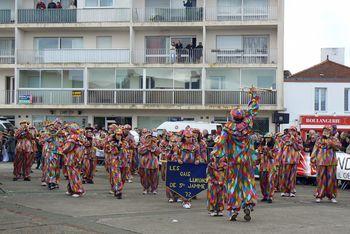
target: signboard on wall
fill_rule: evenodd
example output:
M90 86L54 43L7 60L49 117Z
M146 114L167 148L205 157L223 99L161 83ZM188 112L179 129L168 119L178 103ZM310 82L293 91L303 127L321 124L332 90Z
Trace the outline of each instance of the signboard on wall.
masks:
M75 97L81 97L82 95L82 91L72 91L72 96Z
M301 116L300 119L300 123L303 125L350 125L350 116Z
M18 102L20 104L32 104L32 95L19 95Z

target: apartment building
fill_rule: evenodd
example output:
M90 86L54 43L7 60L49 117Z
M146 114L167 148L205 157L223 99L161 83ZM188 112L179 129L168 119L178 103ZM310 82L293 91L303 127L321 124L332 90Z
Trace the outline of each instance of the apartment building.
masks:
M283 74L284 0L278 0L170 0L61 0L63 9L36 9L37 0L1 0L0 8L0 115L11 116L17 123L22 119L28 119L38 126L45 120L58 117L68 121L75 121L85 125L89 123L104 126L110 123L128 123L135 127L154 127L163 121L179 119L213 122L224 122L231 108L238 105L246 106L248 101L247 88L253 86L261 88L261 110L256 122L256 128L264 132L275 129L271 122L273 112L283 109ZM47 5L49 0L42 0Z

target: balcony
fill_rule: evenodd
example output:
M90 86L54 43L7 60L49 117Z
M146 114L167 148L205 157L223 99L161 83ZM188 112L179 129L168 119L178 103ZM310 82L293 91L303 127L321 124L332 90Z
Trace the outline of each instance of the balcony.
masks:
M207 52L207 62L211 64L277 64L277 49L209 49Z
M37 105L82 105L86 104L97 105L103 105L107 104L114 105L133 105L137 104L142 105L170 105L203 106L203 91L205 95L205 106L236 105L246 105L249 101L249 95L246 91L202 90L196 90L156 89L149 89L145 90L139 89L121 89L99 90L67 89L21 89L16 91L0 90L0 104L15 104L15 96L18 104ZM267 90L265 91L259 91L260 101L260 105L277 105L277 91L273 90ZM85 94L87 94L87 98L85 101Z
M137 8L133 10L133 21L136 22L196 22L203 21L203 8L182 8L178 9L166 8Z
M203 49L191 49L193 50L183 49L176 50L174 49L147 49L145 50L137 50L134 52L133 61L135 63L140 64L191 64L202 63Z
M90 23L113 22L129 22L131 17L131 10L127 8L110 8L106 9L94 8L93 9L89 8L90 9L47 9L43 10L33 9L18 9L18 23Z
M249 96L248 92L244 91L234 91L212 90L206 90L205 93L205 104L208 105L244 105L248 104L249 100ZM277 103L277 91L273 90L269 91L262 91L258 92L258 93L260 97L260 105L276 105Z
M11 14L11 10L9 9L0 9L0 24L5 24L12 23Z
M15 62L14 50L1 50L0 48L0 64L14 64Z
M236 21L240 22L249 21L270 21L277 20L277 7L273 6L269 6L265 7L258 7L254 8L248 7L233 7L211 8L206 8L206 21Z
M130 58L129 49L48 49L44 50L18 50L18 64L44 64L67 63L130 63Z
M18 104L25 104L46 105L75 105L84 104L84 91L79 89L71 90L36 90L17 90L17 96Z

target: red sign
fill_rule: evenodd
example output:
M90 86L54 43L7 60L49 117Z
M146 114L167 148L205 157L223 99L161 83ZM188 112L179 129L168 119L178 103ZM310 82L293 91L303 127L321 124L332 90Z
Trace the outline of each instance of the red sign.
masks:
M300 123L303 125L350 125L350 116L301 116L300 119Z

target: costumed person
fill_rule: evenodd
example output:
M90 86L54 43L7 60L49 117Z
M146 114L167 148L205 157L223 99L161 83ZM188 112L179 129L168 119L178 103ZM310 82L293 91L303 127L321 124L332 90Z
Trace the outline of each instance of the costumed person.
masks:
M59 149L61 146L58 137L58 130L55 126L54 123L50 123L46 126L47 132L44 142L45 140L44 151L45 155L44 157L46 160L45 165L46 163L45 169L47 174L46 175L46 181L45 181L48 185L48 189L51 190L55 189L59 187L60 175L60 171L61 155Z
M282 137L282 151L281 149L282 156L283 176L282 174L281 195L283 197L295 197L296 189L296 184L297 168L300 158L300 152L303 148L303 143L302 138L298 134L296 126L292 126L288 131L288 133Z
M95 148L93 147L94 137L93 132L93 128L89 127L88 126L85 130L85 135L86 141L84 154L83 167L83 171L82 169L83 175L83 183L93 184L94 182L93 180L96 169L97 164L97 160Z
M176 138L172 132L168 132L167 134L166 132L166 138L161 141L159 146L161 154L160 153L161 169L161 177L163 181L167 181L166 180L167 162L175 162L177 157L178 148L178 144L176 140ZM171 191L167 186L166 189L166 197L168 198L168 202L170 203L177 202L179 197L178 196L175 192Z
M79 126L73 123L68 126L69 135L62 149L62 153L66 154L66 160L65 164L67 168L68 177L68 181L67 190L66 194L76 198L83 196L85 193L82 180L81 171L83 162L84 152L84 147L85 143L82 137L79 132Z
M280 192L281 188L281 184L283 172L282 160L282 156L281 152L282 148L282 139L283 133L280 132L275 134L275 140L273 152L275 161L276 172L275 173L274 179L275 191L276 191Z
M259 167L259 172L260 186L263 197L261 201L265 202L272 203L273 198L275 190L274 184L275 180L274 178L276 174L276 167L274 155L274 142L272 133L267 133L258 148L258 157L256 163Z
M34 151L33 140L35 137L31 132L29 128L29 122L25 120L20 122L20 127L15 133L15 137L17 142L16 146L16 150L14 164L14 168L13 172L14 176L13 181L17 181L22 175L24 177L24 181L30 181L30 175L32 163L32 156Z
M341 143L337 138L332 135L332 126L326 126L323 128L322 137L318 138L313 149L311 156L311 165L317 167L317 187L315 197L316 195L316 202L319 203L325 196L334 203L337 203L336 197L337 193L337 180L336 176L337 162L336 151L341 148Z
M253 121L259 109L259 96L257 96L255 87L249 90L250 100L248 106L248 110L244 110L240 108L236 108L230 111L231 119L225 125L221 135L216 144L212 153L215 157L220 156L224 151L227 158L228 165L226 178L227 202L228 217L230 221L236 221L239 211L243 208L245 214L244 218L247 222L251 220L251 212L256 203L258 197L255 186L254 170L253 153L255 155L253 143L250 136L253 134Z
M207 157L207 145L206 141L202 138L202 134L201 134L200 130L195 128L195 129L192 130L193 136L200 148L200 154L201 158L200 159L200 163L207 163L208 158Z
M104 144L103 142L104 147L105 167L109 180L110 184L112 185L113 181L112 183L111 172L111 152L106 151L106 150L105 146L109 143L108 142L113 140L114 133L117 129L119 127L115 124L111 124L108 128L108 132L104 140ZM110 194L114 194L113 186L112 188L111 186Z
M44 130L40 132L39 139L39 140L42 145L42 151L41 168L42 172L41 181L41 186L47 186L47 179L48 163L48 159L49 153L47 152L49 148L49 144L46 140L48 137L49 139L49 129L48 131L49 125L52 123L48 122L44 122Z
M215 156L211 155L209 161L207 169L207 178L208 182L207 199L207 207L210 216L223 216L226 192L225 186L225 182L227 171L227 156L226 158L223 151L223 154Z
M132 128L131 127L129 124L126 124L123 129L123 138L127 143L128 146L126 150L127 150L127 154L128 160L127 167L124 169L126 170L125 173L123 173L125 177L124 180L125 180L129 183L132 183L133 175L132 177L133 171L135 166L134 166L136 162L135 163L136 147L136 143L133 136L130 132Z
M184 130L182 134L183 137L182 137L180 145L178 151L177 156L177 160L179 164L187 163L199 165L201 158L200 151L200 147L198 143L196 143L190 130ZM183 208L188 209L192 208L191 207L191 200L189 199L184 199L182 204Z
M127 142L122 139L123 133L120 128L116 128L114 134L111 135L108 142L107 141L104 150L109 156L110 163L109 170L109 175L111 186L114 196L118 199L122 199L122 191L124 186L125 180L122 173L125 168L127 167L128 161L126 150L127 146Z
M140 164L139 172L140 176L141 184L143 188L143 194L152 193L155 195L157 194L158 182L159 182L158 173L158 158L160 151L157 145L156 139L154 139L150 133L146 133L144 137L143 142L139 148Z

